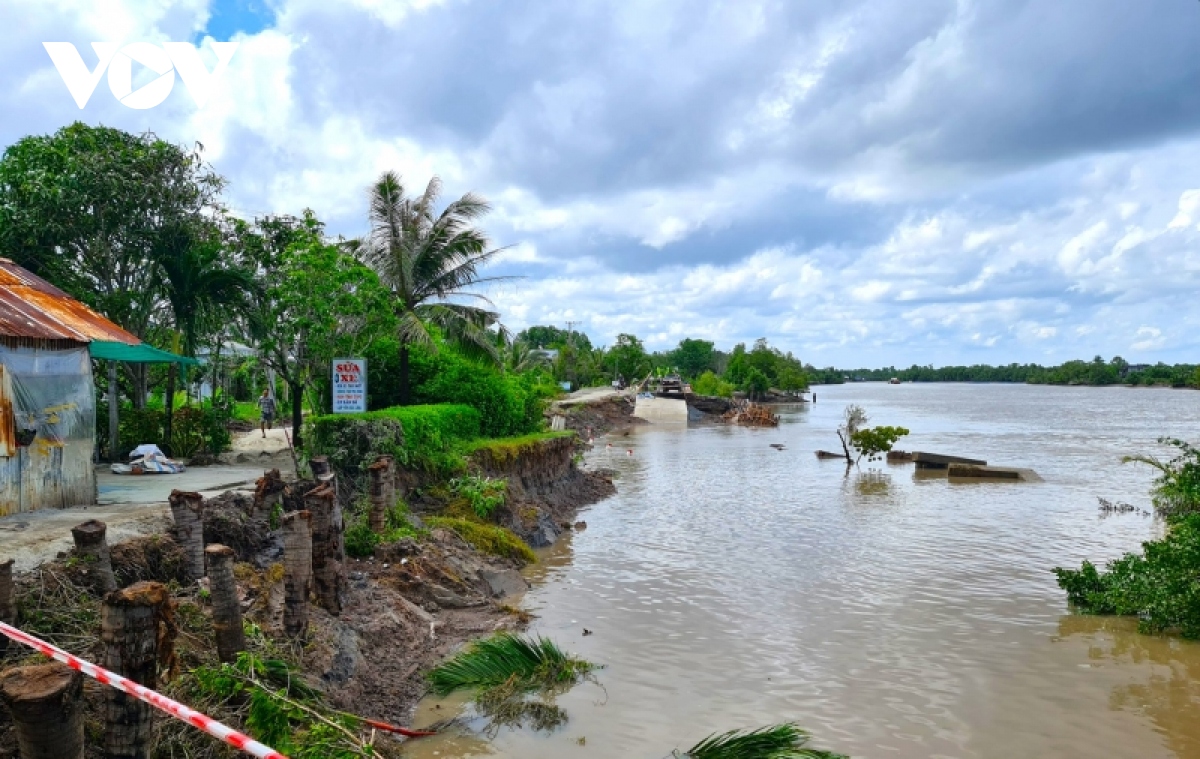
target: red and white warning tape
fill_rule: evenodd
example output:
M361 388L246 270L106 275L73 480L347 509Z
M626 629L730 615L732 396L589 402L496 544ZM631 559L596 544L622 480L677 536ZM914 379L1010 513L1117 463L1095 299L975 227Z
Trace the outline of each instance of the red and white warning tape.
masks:
M14 627L0 622L0 633L47 656L59 661L102 683L118 689L220 739L238 749L261 759L288 759L284 755L188 707L112 672L67 653Z

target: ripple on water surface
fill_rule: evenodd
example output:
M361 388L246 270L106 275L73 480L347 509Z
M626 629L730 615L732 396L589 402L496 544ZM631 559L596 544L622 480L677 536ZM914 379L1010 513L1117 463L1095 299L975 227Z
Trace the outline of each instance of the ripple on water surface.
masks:
M1069 616L1050 568L1112 558L1159 533L1154 521L1134 515L1098 519L1096 496L1145 502L1150 472L1118 462L1125 453L1152 450L1158 435L1189 436L1200 421L1198 395L1184 391L1005 386L863 384L819 388L819 404L787 409L777 430L720 427L640 428L612 455L599 445L591 461L620 470L619 495L587 511L588 530L556 548L531 574L543 580L525 601L539 616L534 628L607 668L598 676L604 688L584 684L560 699L572 721L553 736L503 730L490 745L461 737L415 745L412 756L659 757L715 731L794 719L815 733L819 744L860 757L1200 757L1200 710L1196 706L1200 645L1138 634L1128 621ZM845 403L864 404L875 423L902 425L914 432L900 447L955 453L1038 470L1044 483L957 483L917 474L911 465L879 465L849 471L838 461L818 461L812 451L838 445L833 432Z

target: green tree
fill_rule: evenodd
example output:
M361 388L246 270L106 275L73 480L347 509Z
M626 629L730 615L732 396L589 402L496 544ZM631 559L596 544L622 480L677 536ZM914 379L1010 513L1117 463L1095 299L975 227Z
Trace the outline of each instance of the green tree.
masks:
M751 366L747 371L743 379L742 388L752 400L761 398L767 393L770 388L770 384L766 375L756 367Z
M679 370L684 377L689 379L698 378L704 371L713 369L714 357L714 342L688 338L681 341L678 346L667 355L668 362Z
M141 135L75 122L52 135L25 137L5 150L0 166L0 253L44 277L140 337L147 337L160 297L161 272L152 264L154 248L164 246L163 236L174 234L180 224L219 212L218 197L226 182L203 161L200 145L190 150L164 141L149 133Z
M607 352L607 360L613 367L614 372L624 377L628 382L639 381L648 374L652 367L652 362L647 354L641 341L634 335L622 333L618 335L615 343Z
M340 356L360 356L367 352L374 342L395 334L396 326L390 295L375 273L339 246L324 242L320 224L309 213L302 230L295 230L295 242L279 256L278 267L267 272L260 313L260 358L288 384L292 405L294 445L301 447L302 401L307 395L311 408L319 409L321 392L329 387L332 358Z
M172 315L174 328L173 350L193 358L204 333L219 331L233 314L246 312L250 307L256 288L252 272L227 262L215 225L203 219L180 219L156 236L151 254L162 274L162 289ZM164 436L166 441L173 440L173 412L177 365L172 363L168 368L168 378L165 396L166 411Z
M699 395L725 397L732 397L734 389L733 385L717 377L715 373L711 371L704 371L692 384L693 392Z
M436 325L450 342L467 354L500 363L500 354L492 327L505 334L497 312L451 300L470 296L491 306L489 299L470 290L473 286L506 278L481 276L479 270L503 250L489 247L488 237L471 224L491 210L487 202L471 192L448 204L439 214L435 210L441 191L441 181L433 177L420 197L408 197L398 175L386 171L371 188L369 216L371 230L352 246L358 257L375 271L382 283L390 290L400 347L400 404L410 403L409 372L409 349L415 344L437 350L428 325Z
M581 350L589 351L593 349L592 343L586 334L578 331L561 329L554 326L536 325L523 330L517 335L516 339L522 341L535 348L559 348L566 345L572 345Z

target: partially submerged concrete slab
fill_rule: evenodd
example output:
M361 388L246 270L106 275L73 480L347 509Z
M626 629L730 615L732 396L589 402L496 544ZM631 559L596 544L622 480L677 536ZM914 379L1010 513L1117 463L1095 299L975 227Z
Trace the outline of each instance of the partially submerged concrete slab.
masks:
M1032 469L990 466L980 466L961 464L950 464L946 475L951 479L1004 481L1037 482L1043 480Z
M637 397L633 416L652 423L679 423L686 424L688 420L688 407L685 399L669 399L657 397L651 398Z
M981 460L918 451L912 453L912 460L917 463L918 468L933 469L945 469L951 464L963 464L979 466L986 466L988 462Z

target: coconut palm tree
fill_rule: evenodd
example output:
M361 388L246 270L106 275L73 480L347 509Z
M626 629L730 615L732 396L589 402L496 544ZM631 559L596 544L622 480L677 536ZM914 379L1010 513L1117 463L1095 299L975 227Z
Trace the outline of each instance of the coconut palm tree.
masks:
M503 369L510 373L518 374L540 368L549 369L553 366L549 355L543 349L535 349L525 342L520 340L515 340L505 346L503 354Z
M398 174L386 171L369 190L369 234L351 244L357 256L376 271L382 283L392 291L400 348L400 404L410 403L409 372L409 348L420 345L437 350L429 325L435 326L464 353L500 363L500 353L494 326L503 338L508 338L491 301L483 295L469 291L472 286L509 279L505 277L481 277L478 270L504 249L491 248L486 234L471 225L490 211L490 204L471 192L448 204L439 214L434 211L441 192L441 181L434 176L420 196L408 197ZM457 302L464 298L476 299L491 309Z
M195 220L185 220L164 228L154 243L151 254L161 273L161 287L174 321L176 344L171 347L186 356L193 357L202 337L230 321L232 312L241 312L246 310L256 287L252 273L228 262L214 230ZM165 439L169 446L171 438L176 364L171 364L168 371L168 383L166 399Z

